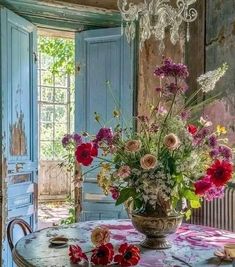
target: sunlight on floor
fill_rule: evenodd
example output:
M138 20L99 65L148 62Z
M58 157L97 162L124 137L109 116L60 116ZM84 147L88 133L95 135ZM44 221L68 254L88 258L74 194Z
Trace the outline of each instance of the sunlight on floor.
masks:
M41 229L53 226L60 224L60 221L63 219L67 218L68 216L69 205L68 204L60 203L49 203L45 204L39 203L38 212L38 229Z

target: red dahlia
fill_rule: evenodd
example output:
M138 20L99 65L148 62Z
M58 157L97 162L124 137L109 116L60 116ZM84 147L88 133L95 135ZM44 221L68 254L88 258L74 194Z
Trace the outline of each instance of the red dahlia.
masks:
M103 265L105 266L112 262L114 253L113 245L110 243L106 243L108 244L104 244L93 250L93 253L91 257L91 262L96 265Z
M209 177L205 177L200 180L199 180L194 183L195 191L196 195L200 195L201 196L205 195L205 194L212 186L212 182L211 182Z
M140 259L140 252L139 248L133 245L129 245L126 243L125 243L120 246L119 251L120 254L116 255L114 258L114 262L119 265L124 266L132 266L137 265Z
M197 132L197 127L195 125L191 124L190 123L187 127L188 132L193 135Z
M217 186L223 186L232 178L233 166L232 164L226 161L216 160L207 171L207 174L210 176L211 180L212 183Z
M98 150L96 146L92 143L84 143L80 145L79 145L76 150L75 155L78 163L80 163L85 166L89 166L92 162L93 161L93 157L96 157L98 154Z
M69 250L70 261L74 264L76 264L84 260L84 261L88 261L88 259L85 253L83 253L82 249L77 245L70 245Z

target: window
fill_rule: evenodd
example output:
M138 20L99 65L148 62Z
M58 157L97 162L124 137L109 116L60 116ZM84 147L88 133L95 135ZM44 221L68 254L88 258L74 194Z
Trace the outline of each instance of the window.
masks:
M64 152L64 150L61 144L61 140L64 134L72 132L74 127L73 123L74 103L74 74L68 74L65 68L60 66L58 73L54 72L57 63L55 57L43 52L39 52L38 71L38 94L39 116L39 136L40 160L55 160L62 159Z

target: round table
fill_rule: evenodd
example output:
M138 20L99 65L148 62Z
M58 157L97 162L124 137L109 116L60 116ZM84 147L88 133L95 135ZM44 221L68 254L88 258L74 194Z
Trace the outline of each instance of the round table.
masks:
M96 221L84 222L67 226L62 226L44 229L33 233L23 238L18 241L13 252L13 257L18 266L58 267L67 266L75 266L70 263L68 253L68 247L60 248L50 247L49 239L56 236L63 236L69 238L69 244L78 244L85 251L90 251L92 247L90 240L90 236L91 230L98 226L107 226L111 231L111 242L116 248L121 243L125 242L137 245L143 236L136 231L129 220L107 220L105 221ZM141 248L141 259L138 266L159 267L165 267L196 266L200 267L205 266L217 266L219 261L213 254L219 248L223 247L224 243L235 242L235 233L230 232L208 227L187 224L183 224L175 235L170 236L170 240L174 243L171 249L159 251L153 250L149 250ZM232 266L231 261L220 265ZM178 260L180 259L188 263L188 265ZM180 258L175 260L174 256Z

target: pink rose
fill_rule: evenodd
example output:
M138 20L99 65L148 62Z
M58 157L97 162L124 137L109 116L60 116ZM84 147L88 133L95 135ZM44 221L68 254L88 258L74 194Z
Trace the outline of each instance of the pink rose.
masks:
M140 159L140 164L143 169L147 170L154 169L156 167L157 163L157 159L154 155L148 154L147 154Z
M132 153L140 151L142 144L140 140L129 140L125 145L125 151L128 152L134 152Z

